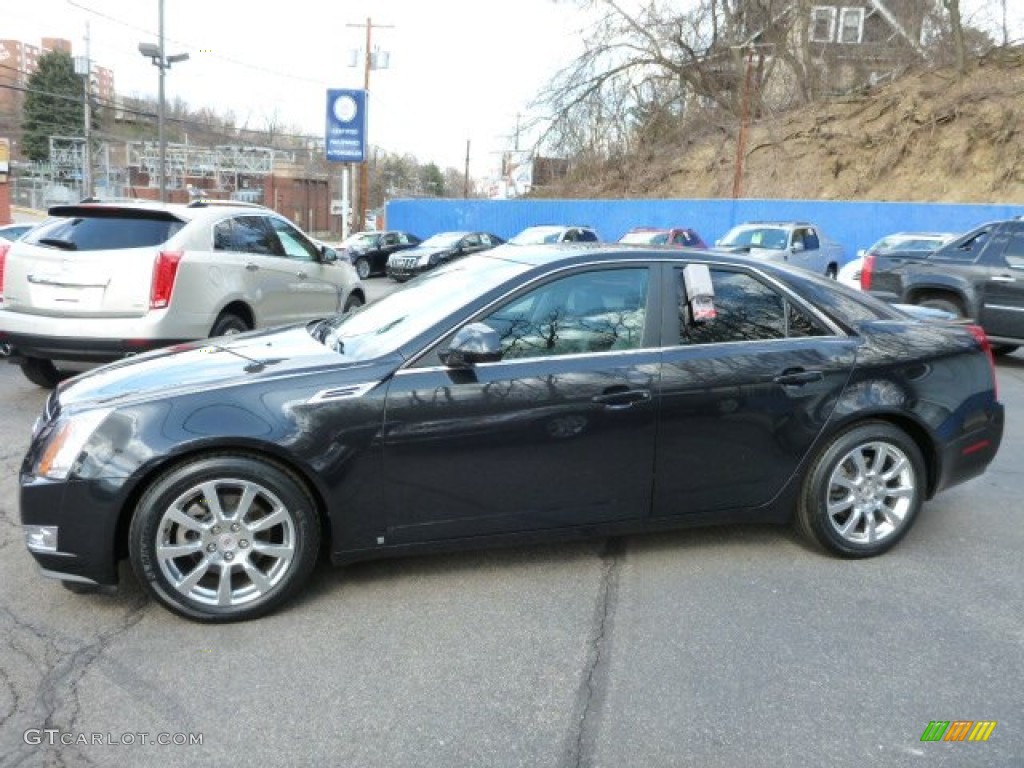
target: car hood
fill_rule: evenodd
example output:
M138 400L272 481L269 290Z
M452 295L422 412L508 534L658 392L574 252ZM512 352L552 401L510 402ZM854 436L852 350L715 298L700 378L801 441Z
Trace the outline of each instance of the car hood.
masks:
M762 248L754 246L728 246L720 245L716 248L725 252L746 254L756 258L757 257L775 256L784 252L783 249Z
M313 338L304 324L176 345L133 357L85 372L61 384L58 389L61 407L116 405L183 394L218 387L247 383L255 380L313 373L332 370L332 385L345 383L344 371L349 370L362 381L382 375L366 369L382 366L382 361L348 361Z

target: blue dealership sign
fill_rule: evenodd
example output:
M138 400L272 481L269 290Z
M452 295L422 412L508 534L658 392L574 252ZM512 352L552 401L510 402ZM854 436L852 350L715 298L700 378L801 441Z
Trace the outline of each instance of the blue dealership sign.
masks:
M328 161L360 163L366 160L367 91L363 90L341 89L327 89L326 127L325 141L326 155Z

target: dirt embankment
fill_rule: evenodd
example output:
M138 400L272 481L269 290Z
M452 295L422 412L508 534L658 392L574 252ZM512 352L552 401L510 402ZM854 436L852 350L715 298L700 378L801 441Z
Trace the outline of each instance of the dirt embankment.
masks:
M910 73L893 82L859 93L784 114L759 118L750 127L741 197L757 198L903 201L1024 204L1024 48L1000 49L974 63L965 77L946 70ZM643 157L631 157L590 178L552 192L556 196L589 197L718 198L731 197L735 164L736 130L722 130L697 138L645 150Z

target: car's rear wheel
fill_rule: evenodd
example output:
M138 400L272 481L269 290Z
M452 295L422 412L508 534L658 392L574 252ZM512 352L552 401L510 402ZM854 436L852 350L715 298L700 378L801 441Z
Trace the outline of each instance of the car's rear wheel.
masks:
M29 357L21 361L19 365L25 377L32 383L43 388L52 389L66 376L58 370L51 360Z
M253 457L225 454L192 460L159 477L145 492L134 511L129 534L130 557L136 575L152 596L173 612L201 622L225 622L252 619L270 612L294 595L306 581L315 564L321 536L320 520L312 497L295 475L277 464Z
M836 436L819 453L804 481L796 516L797 527L812 541L837 554L849 557L866 557L881 554L896 544L907 532L915 519L924 498L926 479L921 452L915 442L903 431L885 422L873 421L858 425Z
M360 296L356 294L351 294L346 301L343 308L343 312L348 312L363 306L364 302Z
M354 264L357 274L360 279L367 279L370 275L371 271L368 259L364 257L359 257Z
M948 312L959 318L965 317L966 313L963 307L958 300L948 297L932 295L928 295L916 302L919 306L932 308Z
M245 332L251 329L248 323L241 317L231 312L225 312L218 317L211 330L210 337L214 337L237 334Z
M826 268L825 276L830 279L837 279L838 273L838 266L833 263L828 265L827 270Z

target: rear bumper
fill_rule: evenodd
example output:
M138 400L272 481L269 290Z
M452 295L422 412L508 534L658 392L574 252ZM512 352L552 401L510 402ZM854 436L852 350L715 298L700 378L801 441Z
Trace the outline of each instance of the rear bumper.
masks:
M1004 406L997 402L988 410L986 422L947 443L944 447L939 458L939 473L934 491L936 492L964 482L982 474L995 457L1000 446L1004 427Z
M0 331L0 344L6 344L10 346L9 357L10 362L15 363L26 357L31 357L55 360L102 363L114 361L125 357L182 342L188 339L117 339L50 337L24 334L16 334Z
M18 357L34 357L46 359L97 363L110 361L177 343L207 337L211 320L205 316L188 316L182 319L180 313L169 314L165 310L152 311L140 317L94 318L45 316L0 309L0 346L7 345L12 359L16 361Z

